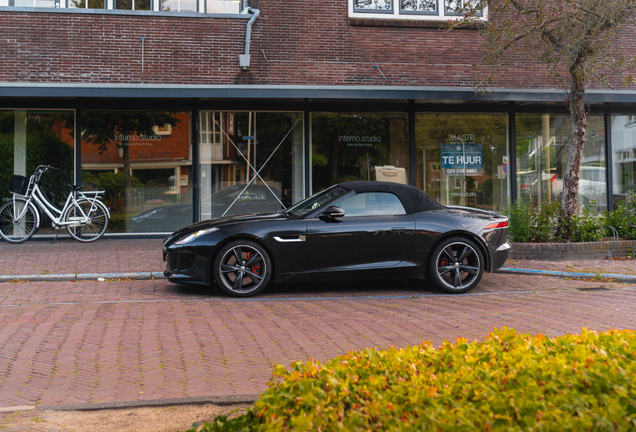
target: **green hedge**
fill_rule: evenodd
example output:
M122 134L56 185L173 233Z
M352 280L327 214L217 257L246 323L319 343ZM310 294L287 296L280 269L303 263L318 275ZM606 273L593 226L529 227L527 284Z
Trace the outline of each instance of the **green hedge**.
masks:
M581 335L568 335L551 339L543 335L530 336L505 328L489 334L484 342L473 342L460 338L453 344L447 342L437 350L429 343L402 349L368 349L338 357L322 365L318 361L292 363L291 370L277 365L268 387L248 413L232 420L220 416L210 423L195 427L189 431L429 431L636 431L636 335L629 330L600 333L584 329Z
M636 196L632 190L623 201L619 202L614 210L597 215L593 212L596 203L592 200L590 206L582 208L581 212L571 218L565 218L559 202L545 203L540 206L521 199L514 202L508 201L505 213L509 218L509 236L513 242L544 242L569 240L576 242L587 242L598 241L605 237L613 237L614 232L610 227L614 228L619 237L628 240L636 240ZM571 237L567 239L559 237L560 232L571 232Z

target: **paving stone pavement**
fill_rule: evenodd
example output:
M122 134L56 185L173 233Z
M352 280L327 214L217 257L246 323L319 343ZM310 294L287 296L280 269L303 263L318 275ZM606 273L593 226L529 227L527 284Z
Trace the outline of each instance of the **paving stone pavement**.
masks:
M265 387L273 365L314 358L326 360L349 351L371 347L407 346L429 340L437 344L460 336L481 339L494 327L511 326L525 332L553 335L580 331L583 326L602 331L611 328L636 328L636 287L618 284L528 276L489 274L484 277L479 287L467 295L447 296L416 282L382 282L351 284L300 285L272 287L255 299L228 299L212 289L173 285L164 280L104 282L39 282L2 284L0 295L0 407L34 405L42 406L205 396L259 394Z
M54 244L49 240L33 240L20 244L10 244L6 242L0 241L0 275L65 274L88 273L158 272L164 270L161 251L162 247L161 239L101 239L93 243L82 243L68 239L58 239Z

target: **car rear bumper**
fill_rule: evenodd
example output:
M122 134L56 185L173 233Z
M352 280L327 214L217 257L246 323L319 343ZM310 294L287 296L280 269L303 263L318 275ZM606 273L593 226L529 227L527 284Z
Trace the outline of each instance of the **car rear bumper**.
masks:
M510 244L506 240L506 242L498 247L492 254L491 267L491 271L493 272L503 266L505 262L509 257L511 252L511 248Z

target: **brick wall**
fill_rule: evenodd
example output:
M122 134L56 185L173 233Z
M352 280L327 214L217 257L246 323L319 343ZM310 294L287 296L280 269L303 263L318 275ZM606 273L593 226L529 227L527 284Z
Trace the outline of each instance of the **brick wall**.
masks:
M612 256L617 257L624 257L628 255L633 255L636 245L636 241L623 240L615 243L611 241L597 242L565 243L511 243L512 248L510 258L543 261L561 261L587 259L603 259L608 257L608 249L613 246L612 252Z
M480 43L475 30L468 29L445 33L436 28L375 26L348 18L347 0L319 0L299 3L280 0L251 0L262 12L253 27L252 60L248 72L238 68L238 55L244 50L245 20L85 14L1 12L0 24L0 82L26 82L162 83L181 84L276 84L410 86L470 86L473 81L472 66L479 58ZM497 80L496 87L521 88L559 88L550 84L539 66L519 62L511 71ZM636 51L636 26L621 31L617 49ZM145 36L145 72L141 71L141 36ZM382 77L374 65L379 65L388 80Z

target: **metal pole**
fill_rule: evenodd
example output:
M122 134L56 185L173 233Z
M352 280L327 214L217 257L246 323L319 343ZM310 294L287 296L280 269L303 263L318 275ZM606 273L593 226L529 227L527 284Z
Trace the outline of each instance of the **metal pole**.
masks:
M411 186L416 186L416 148L415 119L415 113L414 100L409 100L408 120L409 138L409 182ZM424 183L423 188L425 192L426 186ZM424 164L427 162L423 159L422 163Z
M192 184L193 216L193 223L200 221L200 175L201 171L200 166L199 131L199 115L198 102L196 99L192 101L191 128L192 160Z
M508 112L508 139L509 161L509 176L510 180L509 185L510 189L509 192L510 200L513 202L517 200L517 175L516 152L516 116L515 112Z
M74 150L75 154L75 185L81 185L82 172L81 171L81 160L82 152L81 154L82 142L82 110L81 105L77 104L75 111L75 128L74 132L75 142L75 146Z
M613 183L613 164L612 141L612 114L609 112L605 114L605 152L606 174L607 212L614 210Z

